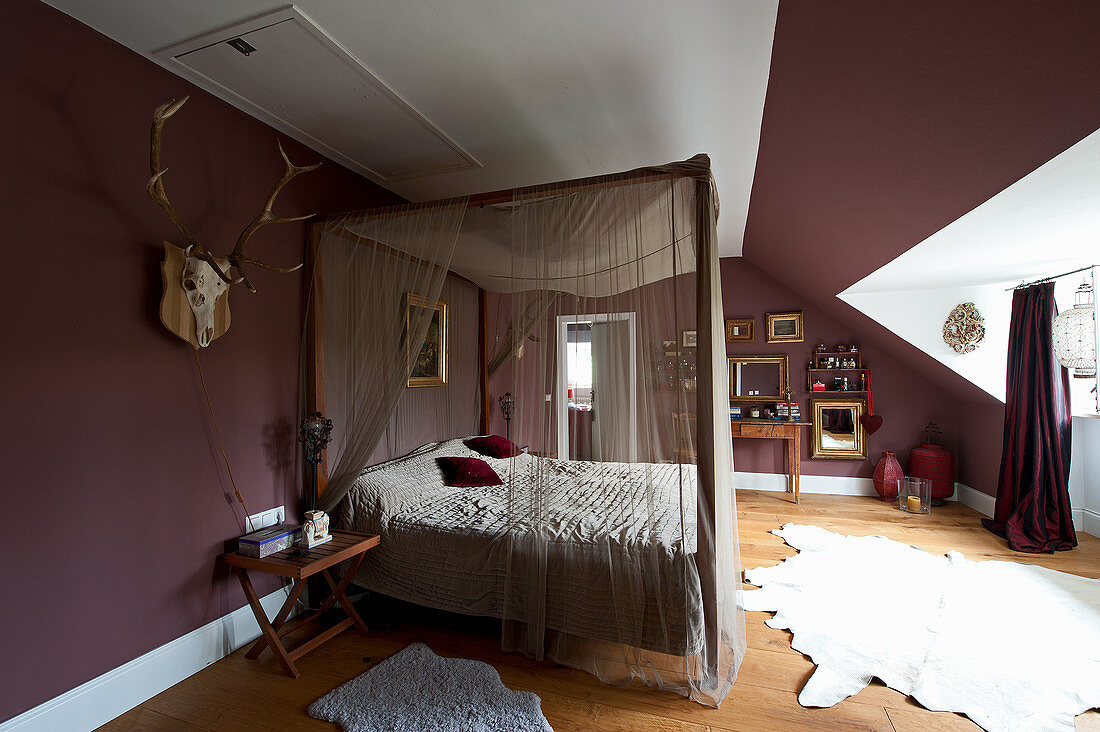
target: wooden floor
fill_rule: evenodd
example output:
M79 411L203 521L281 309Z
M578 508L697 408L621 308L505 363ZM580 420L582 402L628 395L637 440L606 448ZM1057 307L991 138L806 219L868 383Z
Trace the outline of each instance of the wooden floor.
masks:
M673 695L638 686L619 688L606 686L584 673L500 652L498 639L489 629L447 628L448 624L415 619L393 629L373 629L370 635L351 630L297 662L303 676L295 681L286 676L268 651L257 661L245 660L243 649L201 671L101 728L107 730L160 729L183 730L334 730L335 726L308 718L304 710L314 700L414 641L426 642L439 655L477 659L493 664L508 687L538 693L545 715L557 732L569 730L781 730L864 729L910 731L979 729L962 715L930 712L903 695L877 683L829 709L805 709L798 704L796 695L814 668L810 661L790 648L790 633L765 627L766 613L747 613L749 649L731 694L717 711ZM1007 550L1004 542L980 527L978 513L954 502L928 516L908 516L875 499L804 494L799 507L785 501L784 494L738 491L738 507L743 568L775 564L795 552L768 532L787 522L809 523L852 535L880 534L938 553L957 548L971 559L1005 559L1039 565L1094 578L1100 573L1100 540L1080 533L1078 549L1053 555L1022 555ZM1077 729L1100 730L1100 711L1078 716Z

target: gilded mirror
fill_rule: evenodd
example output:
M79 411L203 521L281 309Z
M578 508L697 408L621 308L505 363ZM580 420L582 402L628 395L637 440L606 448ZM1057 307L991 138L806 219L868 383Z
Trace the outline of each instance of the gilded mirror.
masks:
M755 402L784 400L788 387L788 357L784 355L728 355L729 393L731 402Z
M811 457L833 459L867 459L867 441L865 432L860 420L865 412L865 404L863 400L849 399L811 399L812 429Z

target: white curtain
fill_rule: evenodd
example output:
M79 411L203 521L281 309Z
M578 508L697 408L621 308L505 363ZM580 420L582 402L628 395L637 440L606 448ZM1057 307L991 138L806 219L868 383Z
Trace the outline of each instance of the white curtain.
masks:
M635 435L637 390L630 354L637 354L632 318L595 322L592 327L591 354L592 380L592 455L595 460L605 461L631 462L636 460Z
M410 295L432 304L440 300L466 208L466 199L456 199L412 208L394 207L372 212L370 216L350 214L325 220L320 237L313 287L317 288L322 311L321 347L324 363L324 414L334 421L333 439L327 449L328 483L318 502L322 510L331 511L347 493L364 466L370 465L390 427L433 316L431 307L410 307ZM396 248L388 243L416 241L418 245L413 252Z
M508 462L498 496L506 516L483 536L467 526L456 528L479 538L466 555L453 558L455 569L491 578L494 590L463 611L501 618L503 648L583 669L614 685L637 679L715 706L728 694L745 651L744 618L738 604L740 581L716 233L717 200L705 157L617 176L516 191L507 204L418 206L332 221L322 240L326 409L342 429L323 506L356 500L353 485L385 432L408 376L407 341L420 343L427 323L398 327L400 297L411 291L438 300L447 269L485 289L493 432L505 434L496 400L507 391L516 398L509 434L527 453ZM583 364L564 334L568 323L592 322L599 352L593 359L597 434L581 429L584 404L570 405L570 363ZM444 439L462 408L438 402L418 418L439 424L432 436ZM676 420L696 425L691 450L677 449ZM424 588L398 598L455 611ZM484 505L456 508L475 523L486 517ZM596 439L603 460L594 462L561 459L591 452ZM452 332L476 332L478 323L451 321ZM394 585L362 576L363 585L385 592ZM361 516L370 508L362 505L341 514Z

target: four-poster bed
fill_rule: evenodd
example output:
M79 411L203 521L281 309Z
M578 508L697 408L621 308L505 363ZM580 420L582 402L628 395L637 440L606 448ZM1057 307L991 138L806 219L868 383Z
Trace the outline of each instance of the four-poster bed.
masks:
M638 678L716 706L729 690L744 652L744 621L737 600L739 577L716 230L717 200L705 155L683 163L537 187L329 217L310 226L306 260L310 266L305 345L305 409L324 411L343 431L330 447L328 471L321 477L322 505L346 526L380 532L383 542L361 573L361 583L373 590L432 607L502 619L504 647L591 671L612 684ZM504 484L456 489L444 485L434 458L469 455L461 437L492 431L492 394L509 391L518 397L513 432L537 454L553 453L557 372L557 321L587 313L636 313L638 341L603 351L592 363L605 383L635 384L629 420L632 462L579 462L523 455L491 462ZM451 337L477 354L467 387L452 382L410 407L404 391L409 345L421 343L428 323L395 317L396 302L408 293L433 301L447 288L476 287L477 327ZM651 345L685 329L697 330L697 389L665 388L649 375ZM698 440L687 463L669 431L671 413L694 414ZM407 425L436 422L437 439L420 447L400 442ZM608 424L622 406L596 395L596 415Z

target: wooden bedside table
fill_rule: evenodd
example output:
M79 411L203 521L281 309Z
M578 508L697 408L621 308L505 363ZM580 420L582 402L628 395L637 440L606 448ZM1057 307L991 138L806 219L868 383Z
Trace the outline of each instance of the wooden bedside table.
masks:
M262 632L261 636L246 653L246 658L255 659L269 645L288 674L296 679L301 675L293 662L353 625L364 632L369 632L367 627L345 595L346 589L358 569L367 550L379 544L379 536L347 531L332 531L332 541L309 550L302 549L306 554L301 557L291 557L297 546L262 558L247 557L235 552L223 556L237 575ZM248 569L294 579L290 593L273 621L269 622L247 573ZM307 578L320 572L333 591L316 611L296 618L290 623L285 622L300 595ZM333 626L302 642L289 652L280 639L331 609L337 602L347 617ZM328 569L348 559L352 560L339 584L332 577Z

